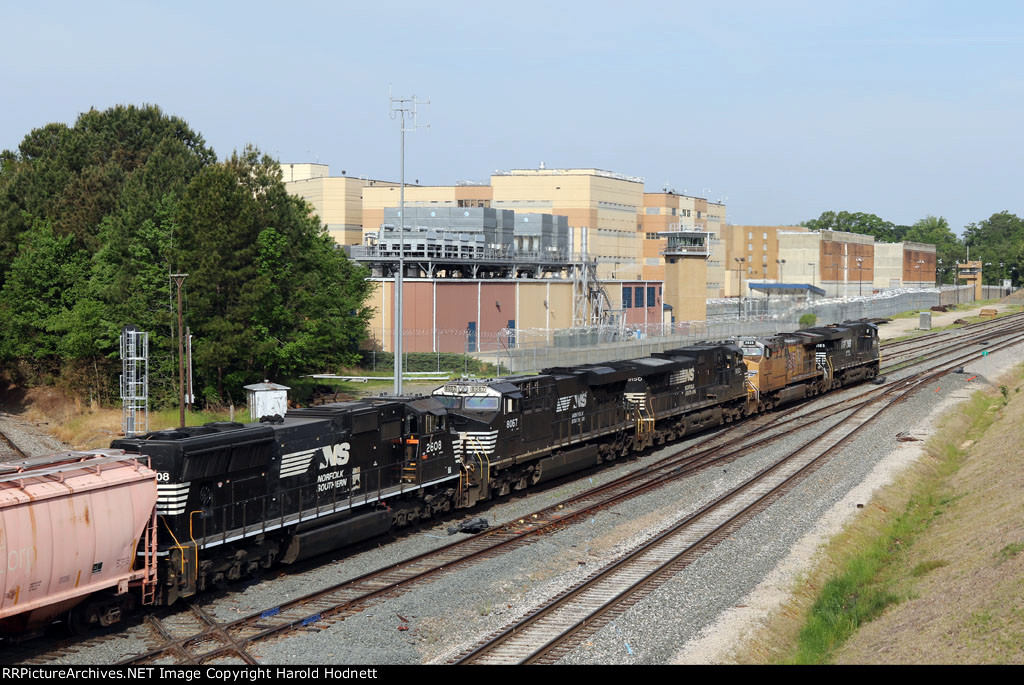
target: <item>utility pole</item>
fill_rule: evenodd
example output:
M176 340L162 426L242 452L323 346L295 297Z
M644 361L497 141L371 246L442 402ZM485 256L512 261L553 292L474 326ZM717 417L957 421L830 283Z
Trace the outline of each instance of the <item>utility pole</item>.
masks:
M403 312L404 232L405 224L404 205L405 132L413 132L418 128L427 126L417 124L417 104L430 104L429 100L423 101L417 99L415 95L410 98L397 98L389 94L390 106L390 118L400 120L400 207L399 254L398 267L395 278L394 312L394 394L399 397L402 393ZM412 118L411 128L406 128L406 118Z
M184 369L183 314L182 316L182 286L188 274L171 274L170 278L173 280L177 287L177 309L178 325L177 329L178 343L179 369L179 391L180 427L185 427L185 392Z

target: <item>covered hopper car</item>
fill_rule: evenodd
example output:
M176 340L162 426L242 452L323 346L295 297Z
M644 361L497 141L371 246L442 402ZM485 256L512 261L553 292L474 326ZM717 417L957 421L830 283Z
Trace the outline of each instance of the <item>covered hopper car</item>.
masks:
M75 626L114 624L137 603L152 600L156 584L155 535L157 493L155 475L137 455L129 455L120 450L100 450L89 452L71 452L0 463L0 633L32 633L65 614Z

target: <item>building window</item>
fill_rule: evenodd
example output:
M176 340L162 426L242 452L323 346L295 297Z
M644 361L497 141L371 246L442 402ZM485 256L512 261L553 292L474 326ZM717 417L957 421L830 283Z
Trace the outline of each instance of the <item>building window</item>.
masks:
M752 252L752 244L750 243L748 243L748 252Z
M643 308L643 302L644 298L643 288L638 285L635 289L635 301L634 303L636 308Z
M748 232L748 240L752 240L752 232Z
M766 240L767 240L768 235L767 232L764 232L763 235L763 239Z
M652 285L647 288L647 307L656 307L655 289Z
M622 291L622 296L623 308L631 308L632 304L632 287L623 286Z

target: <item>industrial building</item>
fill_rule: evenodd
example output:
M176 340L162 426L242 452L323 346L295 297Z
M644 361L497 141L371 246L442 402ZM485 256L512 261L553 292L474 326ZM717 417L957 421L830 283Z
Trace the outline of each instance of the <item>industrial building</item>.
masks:
M322 164L281 164L287 191L302 198L311 204L332 237L338 245L357 245L363 242L364 208L364 190L373 187L394 187L397 195L399 183L347 176L343 170L341 176L329 176L329 166Z
M935 245L913 242L902 242L900 243L875 243L875 263L874 284L875 288L892 288L899 287L916 289L935 287L937 262Z
M472 331L477 343L526 328L555 329L611 320L621 325L706 319L706 299L770 295L768 285L797 284L831 296L857 296L892 287L923 288L935 284L935 247L918 243L876 244L872 236L832 231L812 232L801 226L727 225L727 206L666 187L661 192L645 193L643 178L592 168L546 168L542 163L538 168L496 171L487 182L462 182L446 186L405 185L405 254L409 260L405 277L417 310L417 325L429 323L420 307L429 301L432 332L412 335L409 350L464 351ZM336 241L373 269L373 279L381 283L375 295L377 341L386 350L391 317L387 280L392 278L399 248L399 183L347 176L329 176L327 164L281 164L288 190L310 202ZM449 302L455 303L465 321L451 329L459 344L447 340ZM434 306L439 289L442 305Z
M401 257L403 265L403 349L407 352L457 352L497 351L518 347L522 334L530 337L531 343L551 344L555 330L601 325L617 327L662 322L664 284L660 281L600 279L595 260L588 258L588 229L572 230L565 216L486 207L406 206L404 222L399 208L383 208L380 230L367 233L366 245L350 247L351 258L370 267L372 281L378 284L369 303L376 311L370 327L374 347L392 350L394 311L394 278ZM576 254L569 247L578 233L581 252Z

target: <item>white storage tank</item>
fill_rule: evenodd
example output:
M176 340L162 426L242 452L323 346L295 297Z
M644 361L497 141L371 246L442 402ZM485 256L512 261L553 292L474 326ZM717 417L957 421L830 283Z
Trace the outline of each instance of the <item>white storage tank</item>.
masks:
M277 415L284 416L287 409L287 392L289 387L273 383L266 380L262 383L244 386L247 393L247 398L251 419L257 422L261 417Z

